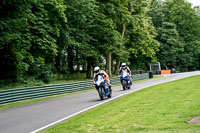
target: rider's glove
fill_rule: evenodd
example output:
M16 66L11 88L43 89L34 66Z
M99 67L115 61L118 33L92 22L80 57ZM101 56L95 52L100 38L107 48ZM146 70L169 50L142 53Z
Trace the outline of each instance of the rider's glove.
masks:
M104 76L104 79L107 83L108 80L106 76Z

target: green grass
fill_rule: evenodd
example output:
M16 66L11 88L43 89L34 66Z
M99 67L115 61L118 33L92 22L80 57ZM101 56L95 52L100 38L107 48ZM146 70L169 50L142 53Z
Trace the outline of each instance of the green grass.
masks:
M74 133L78 132L82 133L99 132L103 133L112 132L128 133L137 132L187 132L191 133L200 132L200 125L191 125L187 123L192 117L200 115L200 76L194 76L192 77L183 79L147 88L128 95L98 107L76 116L70 119L48 129L42 132L54 133L55 132L64 132L68 133L72 132Z
M154 75L153 78L158 78L165 77L163 75Z

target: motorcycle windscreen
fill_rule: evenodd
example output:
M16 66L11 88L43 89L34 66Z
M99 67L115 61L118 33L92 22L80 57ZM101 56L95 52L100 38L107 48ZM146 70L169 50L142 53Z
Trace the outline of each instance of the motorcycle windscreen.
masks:
M124 70L122 77L123 75L123 78L127 77L129 74L125 71Z
M104 81L103 77L100 75L98 75L97 80L97 82L96 82L98 86Z

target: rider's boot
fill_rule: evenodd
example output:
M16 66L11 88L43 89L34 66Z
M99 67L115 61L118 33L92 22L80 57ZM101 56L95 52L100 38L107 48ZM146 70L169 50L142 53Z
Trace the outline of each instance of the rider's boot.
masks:
M109 87L110 85L111 87L111 82L109 78L107 81Z
M112 92L111 86L109 86L109 91Z

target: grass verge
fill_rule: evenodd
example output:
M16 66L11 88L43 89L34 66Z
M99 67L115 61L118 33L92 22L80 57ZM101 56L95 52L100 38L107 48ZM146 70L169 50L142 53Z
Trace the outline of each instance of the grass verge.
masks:
M44 131L44 133L63 132L61 133L68 132L66 133L75 132L85 132L83 133L92 132L99 132L103 133L112 132L122 132L126 133L133 132L192 132L200 132L200 125L191 125L187 123L192 117L200 115L200 75L191 77L163 84L147 88L130 94L126 96L113 101L76 116L68 120L50 128Z
M158 78L165 77L163 75L154 75L153 78Z

